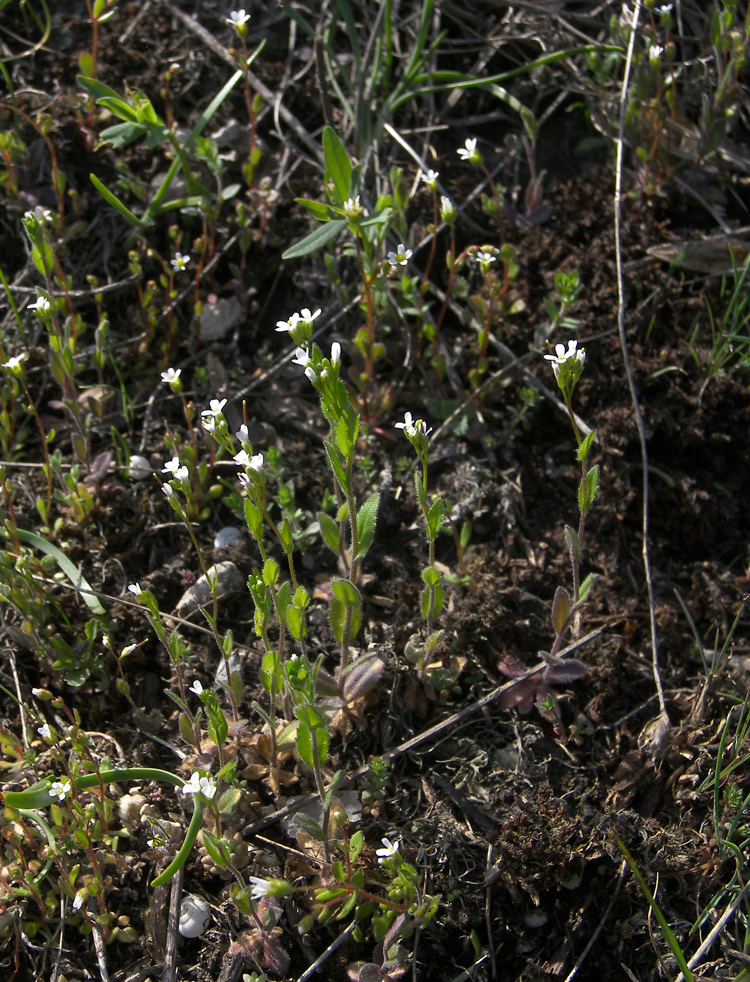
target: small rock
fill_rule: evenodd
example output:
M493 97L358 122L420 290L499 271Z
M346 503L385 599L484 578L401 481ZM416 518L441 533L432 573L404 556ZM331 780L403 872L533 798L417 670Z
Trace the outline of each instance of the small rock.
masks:
M140 455L134 454L129 457L128 476L132 481L141 481L151 476L154 472L154 468L148 459Z
M223 339L236 325L240 323L244 315L244 310L235 296L228 298L220 299L214 304L206 303L200 318L200 336L202 342L210 342Z
M224 527L217 532L214 538L214 549L226 548L242 536L241 530L235 527Z
M221 600L232 594L242 592L246 587L246 582L237 566L229 561L223 561L209 568L208 573L212 580L216 576L216 590L218 599ZM188 618L202 607L207 607L212 601L209 581L205 576L201 576L183 595L175 608L174 614L182 618Z

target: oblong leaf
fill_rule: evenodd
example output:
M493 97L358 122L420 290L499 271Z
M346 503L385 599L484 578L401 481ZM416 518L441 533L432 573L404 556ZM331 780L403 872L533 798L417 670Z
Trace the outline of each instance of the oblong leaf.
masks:
M380 499L380 495L376 493L368 498L361 507L357 515L358 550L356 559L360 559L365 556L373 540L375 532Z
M352 163L342 142L332 127L326 126L323 133L322 144L324 154L326 177L333 181L337 202L340 207L349 196Z
M283 260L300 258L316 251L338 236L348 223L345 219L334 219L327 222L323 226L316 229L302 240L291 247L282 254Z
M138 226L142 225L142 221L121 202L98 178L95 174L91 173L90 178L91 182L102 197L124 217L133 224Z

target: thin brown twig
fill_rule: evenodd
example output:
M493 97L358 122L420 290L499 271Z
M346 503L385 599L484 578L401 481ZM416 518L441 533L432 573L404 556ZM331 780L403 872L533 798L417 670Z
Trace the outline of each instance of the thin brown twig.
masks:
M175 982L177 969L177 938L179 927L180 909L182 897L182 890L184 875L184 867L181 867L173 879L170 900L170 905L168 917L163 982Z
M649 549L649 478L648 453L646 433L631 365L625 327L625 301L622 256L622 178L625 122L629 82L641 5L641 0L636 0L633 14L620 97L620 114L616 150L614 212L615 253L618 299L618 326L623 362L629 386L640 446L643 476L642 491L642 555L648 594L652 657L652 669L660 706L660 728L655 732L654 752L657 756L669 731L669 720L660 673L655 610L655 601Z

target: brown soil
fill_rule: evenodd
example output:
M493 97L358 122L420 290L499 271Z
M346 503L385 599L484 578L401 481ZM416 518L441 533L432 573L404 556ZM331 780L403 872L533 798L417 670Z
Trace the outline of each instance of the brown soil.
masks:
M734 636L733 653L709 684L677 592L709 649L722 646L748 587L750 389L747 370L730 363L723 376L709 379L711 341L705 310L722 311L721 279L670 267L647 254L649 247L698 235L707 224L696 202L673 184L649 195L626 173L623 238L629 351L648 438L650 531L660 668L671 728L659 747L650 740L658 713L642 552L643 465L618 337L611 166L590 158L572 173L552 159L543 197L550 214L539 224L509 223L505 231L522 267L510 294L524 309L506 320L500 340L521 360L533 345L556 272L578 269L585 290L573 311L588 356L575 410L596 432L601 488L586 529L585 570L600 577L583 614L582 634L597 633L574 653L587 666L584 677L555 687L563 724L492 701L475 713L450 721L508 680L508 665L532 666L553 641L549 610L557 586L570 584L562 526L576 521L578 473L567 416L549 399L521 411L528 380L521 367L502 376L462 435L443 427L431 449L431 485L473 521L466 582L448 588L441 665L454 679L441 693L420 681L403 653L408 638L419 630L419 575L427 556L403 444L391 426L406 408L432 421L437 396L428 366L413 358L403 376L404 344L394 331L379 369L379 387L397 382L390 408L362 443L371 465L360 494L382 491L378 534L364 567L365 621L360 643L378 647L388 662L382 680L332 738L328 767L350 773L445 721L443 730L393 755L384 804L360 824L372 850L383 836L402 838L402 854L424 872L426 890L444 897L439 914L415 940L414 979L453 980L476 959L470 933L491 956L473 977L517 980L565 979L596 937L576 977L583 980L655 979L678 970L637 883L624 867L618 836L632 852L678 939L691 952L698 945L687 929L734 870L732 855L716 848L709 779L729 707L745 699L748 616L743 612ZM74 689L34 651L18 651L19 692L46 686L79 713L97 755L113 754L108 737L117 739L128 765L178 767L177 709L163 694L172 667L125 587L137 579L169 612L201 571L191 541L150 481L139 485L111 472L93 487L96 508L83 525L68 517L57 538L107 601L119 644L144 641L122 665L137 714L115 687L112 662ZM327 483L315 395L294 365L264 374L285 348L271 326L295 307L331 307L331 291L317 262L281 263L281 252L309 229L292 197L317 194L319 179L307 165L283 186L267 222L256 224L244 276L237 278L238 254L228 251L211 274L215 294L240 299L247 317L231 337L193 350L185 312L168 364L182 366L186 390L199 408L223 386L231 419L239 423L244 397L258 449L279 448L300 508L314 514ZM93 151L86 113L72 108L78 55L90 42L78 3L56 9L51 43L17 70L18 103L32 113L53 93L52 132L60 169L79 195L82 232L64 245L64 263L82 290L89 275L116 282L128 277L123 225L90 187L89 173L115 181L114 154ZM99 77L117 90L126 84L158 95L163 67L178 62L170 93L174 118L192 122L229 72L162 3L139 20L140 4L121 2L115 28L103 29ZM235 828L255 851L247 872L265 874L257 856L286 876L305 875L284 824L262 818L277 805L262 772L254 742L263 725L251 706L262 694L252 616L245 594L222 605L220 625L244 645L242 724L231 736L231 749L252 775ZM145 826L134 826L112 869L107 909L128 914L143 940L106 949L112 980L157 978L164 953L157 938L168 899L148 888L156 869ZM164 432L185 430L179 402L158 384L164 329L150 350L138 353L139 313L131 282L106 300L135 412L129 443L155 461L165 458ZM229 980L255 968L237 954L249 925L229 900L229 883L205 867L196 848L185 870L185 888L214 904L214 924L200 940L179 940L179 979ZM10 282L27 266L19 218L26 207L55 204L45 169L21 173L22 197L5 203L0 265ZM315 591L310 646L332 671L335 646L327 624L326 583L337 567L318 539L305 549L299 566ZM300 940L290 903L279 921L290 966L278 977L297 979L343 929L337 923ZM1 954L8 979L47 978L57 957L6 926ZM232 558L245 578L259 560L247 535L228 550L213 551L214 533L237 518L218 500L196 532L208 558ZM256 69L271 90L283 77L286 37L274 7L252 21L270 43ZM99 977L91 939L68 927L61 939L65 979ZM474 333L455 320L445 327L452 370L464 382L477 357ZM320 110L310 75L284 102L318 139ZM44 350L36 348L35 391L45 420L62 420ZM371 959L373 944L347 942L332 955L319 975L339 982L352 962ZM12 470L19 527L35 527L33 500L44 484ZM218 663L214 645L188 628L195 676L210 685ZM747 187L720 173L711 179L727 203L727 222L744 221ZM714 950L708 977L733 979L741 966L724 949L742 947L740 927ZM220 4L174 3L223 38ZM138 148L123 152L128 171L149 183L159 158ZM60 592L55 601L71 625L60 629L73 643L85 618L73 596ZM465 135L452 128L442 152L446 182L467 180L453 157ZM273 178L280 148L268 113L258 127L267 152L261 168ZM92 433L93 454L111 449L110 426L127 427L123 416L105 414ZM313 790L305 770L288 760L282 797ZM498 233L478 207L467 215L485 234L466 241L497 241ZM438 561L459 574L453 539L445 535L438 547ZM3 729L18 737L18 709L5 698ZM244 117L239 87L222 110L222 119ZM549 365L537 354L527 369L551 387ZM177 798L165 790L155 801L165 814L179 813ZM39 459L34 428L26 428L25 459ZM748 780L741 768L731 776L742 801ZM31 779L28 767L10 774L16 789ZM491 348L489 373L502 369L499 351ZM7 21L21 33L20 14L11 6ZM83 301L79 312L92 323L96 312ZM718 821L732 817L722 796ZM414 221L429 200L416 198ZM16 691L9 668L2 684ZM188 243L200 228L186 223Z

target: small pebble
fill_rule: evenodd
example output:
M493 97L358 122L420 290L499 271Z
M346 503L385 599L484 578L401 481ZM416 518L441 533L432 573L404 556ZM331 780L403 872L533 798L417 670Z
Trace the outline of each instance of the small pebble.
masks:
M142 456L137 455L131 455L129 460L128 475L131 480L136 481L144 480L149 477L154 473L154 469L149 460Z
M241 537L242 533L237 527L224 527L217 532L214 538L214 548L217 549L227 547Z
M544 911L538 910L528 912L523 917L524 922L528 928L538 928L544 926L548 920L548 916Z

